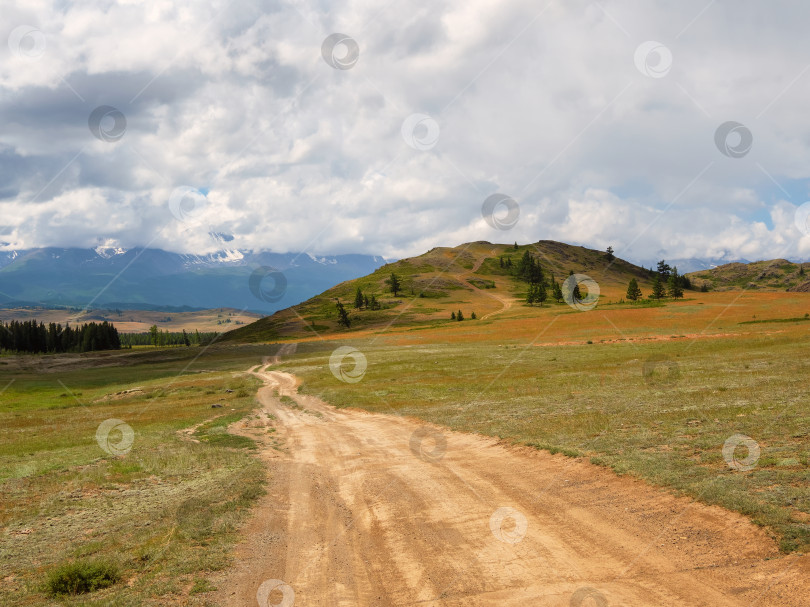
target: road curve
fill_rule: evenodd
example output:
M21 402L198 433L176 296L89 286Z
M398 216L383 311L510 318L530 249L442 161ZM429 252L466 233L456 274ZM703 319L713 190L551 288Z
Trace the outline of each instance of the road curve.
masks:
M268 495L261 499L235 550L234 566L215 580L214 603L227 606L312 605L553 606L810 606L809 557L780 554L767 534L740 515L677 497L638 481L620 477L583 461L501 444L494 439L448 431L400 417L336 409L315 398L297 394L296 378L264 366L252 371L266 382L257 394L263 409L258 417L234 426L233 431L257 438L270 476ZM277 394L290 396L295 402L278 399Z

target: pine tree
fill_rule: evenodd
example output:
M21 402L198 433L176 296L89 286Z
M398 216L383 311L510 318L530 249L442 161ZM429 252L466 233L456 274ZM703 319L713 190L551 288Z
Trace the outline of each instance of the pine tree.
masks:
M547 291L545 286L543 282L539 282L535 287L535 301L539 303L542 308L543 303L547 298Z
M364 300L363 293L358 285L356 292L354 306L357 309L361 309L364 304Z
M632 278L629 283L627 290L626 296L628 300L635 301L642 297L642 292L640 288L636 279Z
M339 300L336 304L338 319L338 325L348 328L350 327L351 323L350 319L342 303Z
M457 314L456 315L456 320L458 321L462 321L465 319L461 310L458 310Z
M388 284L395 298L400 291L402 287L400 279L396 274L392 272L390 278L386 280L386 284Z
M473 320L477 319L477 317L474 311L471 314L470 318Z
M381 306L377 299L375 294L372 294L369 304L367 307L372 310L378 310L382 307Z
M572 297L575 302L580 301L582 298L581 293L579 287L579 283L575 283L572 293ZM571 269L569 272L569 277L574 275L574 273Z
M608 246L606 252L605 257L608 261L612 261L615 259L614 250L612 246Z
M456 316L455 312L451 312L451 320L456 320Z
M514 244L514 250L518 250L519 246L518 248L518 245L516 241Z
M534 261L529 251L525 250L523 255L517 266L517 275L521 278L528 281L530 280L533 267Z
M555 280L552 284L552 296L558 303L562 302L563 298L563 292L562 294L561 285L557 282Z
M366 309L370 309L369 306L370 303L367 295L364 295L363 300L364 298L364 306Z
M653 285L653 290L650 297L653 299L659 300L665 296L665 290L662 284L661 280L660 275L656 274Z
M542 284L545 282L545 278L543 270L541 265L539 262L532 258L530 269L529 282L536 284Z
M663 260L659 261L657 266L657 270L663 282L668 282L672 268Z
M526 299L526 303L532 306L535 301L535 296L536 286L532 284L530 284L527 292Z
M677 267L673 267L671 271L668 281L668 295L674 299L678 298L683 297L683 289L681 283L681 279L677 271Z

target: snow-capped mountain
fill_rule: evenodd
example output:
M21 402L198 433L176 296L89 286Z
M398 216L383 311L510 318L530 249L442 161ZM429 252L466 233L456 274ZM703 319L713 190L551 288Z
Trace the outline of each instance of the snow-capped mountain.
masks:
M126 253L126 249L119 247L100 245L93 249L98 256L105 258L109 258L116 255L121 255Z
M189 306L195 308L230 307L269 313L303 301L343 281L366 275L386 263L382 257L365 255L343 255L319 257L305 253L286 253L258 252L224 248L215 252L201 255L173 253L158 249L124 249L112 243L104 243L92 249L66 248L45 248L0 252L0 306L27 305L54 305L132 308L162 306ZM269 271L264 268L280 271L286 283L282 297L271 302L256 296L251 288L251 274Z

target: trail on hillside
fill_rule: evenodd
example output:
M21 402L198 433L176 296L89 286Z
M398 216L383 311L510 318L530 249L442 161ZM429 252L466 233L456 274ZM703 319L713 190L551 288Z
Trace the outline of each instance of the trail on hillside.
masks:
M573 606L667 606L810 605L809 557L780 555L768 535L740 515L669 494L582 461L511 446L477 435L455 433L401 417L334 408L313 397L298 394L296 377L262 366L252 371L266 383L258 392L262 412L234 430L258 439L269 473L268 495L261 499L236 549L234 566L217 580L216 605L298 605Z
M500 301L503 307L499 310L494 311L484 315L480 318L483 320L502 313L512 308L513 298L509 297L504 297L494 293L488 293L484 292L488 295Z
M513 297L508 297L502 296L496 293L489 292L489 290L481 289L471 282L469 286L471 286L486 295L497 300L501 303L502 308L481 316L481 320L483 320L502 313L512 308ZM488 257L486 255L479 258L474 264L467 275L468 277L473 276L475 272L479 269ZM491 253L492 255L496 254L495 249Z

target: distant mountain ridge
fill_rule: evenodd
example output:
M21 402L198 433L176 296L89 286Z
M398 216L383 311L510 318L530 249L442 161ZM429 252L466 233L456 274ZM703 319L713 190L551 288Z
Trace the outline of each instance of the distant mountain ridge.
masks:
M307 299L341 282L368 274L387 262L383 257L357 254L318 257L305 253L280 253L226 249L203 255L174 253L159 249L136 248L127 250L116 246L101 245L92 249L53 247L0 252L0 305L86 306L140 309L164 306L187 307L196 309L226 307L270 313ZM251 288L250 277L263 268L272 268L282 273L287 284L270 298Z

